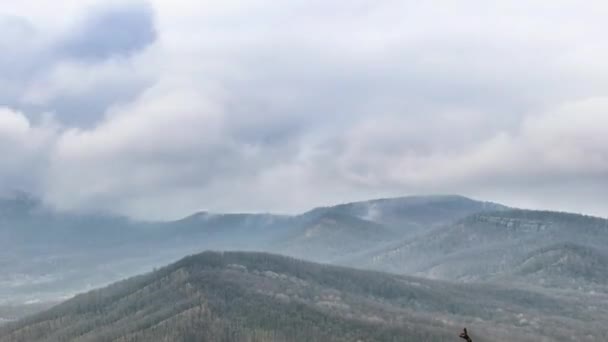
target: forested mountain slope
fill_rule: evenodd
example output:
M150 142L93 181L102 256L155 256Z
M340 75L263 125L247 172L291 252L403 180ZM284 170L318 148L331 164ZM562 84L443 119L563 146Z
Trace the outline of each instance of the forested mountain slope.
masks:
M476 213L500 211L510 209L502 205L490 202L477 201L462 196L452 195L434 195L432 196L414 196L395 198L380 199L343 204L330 207L323 207L314 209L301 216L310 217L322 215L329 212L347 215L381 224L392 229L398 234L408 236L440 226L451 223Z
M467 324L475 341L516 341L569 340L573 332L589 332L576 338L580 341L606 340L608 330L602 322L608 315L605 305L597 304L593 312L588 310L587 303L494 286L462 285L317 264L269 254L236 252L228 253L207 252L189 257L155 272L120 282L105 288L80 295L50 310L0 328L0 342L29 341L278 341L455 341L462 326Z
M505 278L517 280L522 283L554 288L573 289L586 292L593 291L608 291L608 254L597 248L568 243L558 243L534 251L523 258L520 264L514 267L510 273L505 274Z
M557 276L585 282L590 281L601 283L606 266L603 251L608 243L608 220L581 215L554 212L521 210L509 210L499 212L474 214L453 224L444 226L413 238L404 240L391 246L368 254L352 262L366 267L404 274L415 274L426 277L450 280L470 281L487 281L496 278L504 280L510 276L521 276L545 269L544 275L548 278ZM570 278L578 271L589 273L588 277ZM565 264L560 268L550 266L562 257ZM563 283L546 279L545 285Z
M40 201L26 194L20 193L0 199L0 307L12 307L23 303L53 301L173 262L186 255L209 249L263 251L285 254L322 262L343 262L414 233L435 227L452 218L461 218L473 212L488 210L499 206L455 196L408 197L367 201L316 209L301 215L246 214L222 214L201 212L177 221L161 222L135 222L125 218L102 214L90 214L57 212L45 207ZM21 310L15 310L14 315L18 316ZM0 319L14 316L0 316Z
M381 246L401 236L384 225L339 212L328 211L312 217L302 218L293 221L292 225L285 233L280 235L268 246L268 250L306 259L323 262L338 262L352 258L373 246Z

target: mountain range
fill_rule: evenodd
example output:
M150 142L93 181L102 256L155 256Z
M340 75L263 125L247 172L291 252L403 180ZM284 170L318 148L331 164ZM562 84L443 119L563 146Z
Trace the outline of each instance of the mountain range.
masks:
M146 274L86 295L81 295L35 317L56 317L43 322L62 328L52 334L48 341L60 340L68 331L81 331L79 326L103 326L75 336L112 336L113 340L138 341L157 333L165 324L181 331L191 331L191 314L204 315L212 331L234 332L244 341L304 341L305 332L260 325L247 320L251 312L225 311L224 303L213 309L202 303L194 310L193 299L219 295L215 287L237 287L245 305L257 305L268 300L269 312L291 312L293 304L315 319L331 320L331 329L314 331L309 340L354 341L346 330L360 331L361 340L393 341L398 335L427 336L426 340L451 340L451 331L461 325L473 325L483 334L475 340L506 340L509 334L515 334L517 340L572 340L567 329L577 334L575 340L604 340L604 329L594 324L608 312L608 253L604 250L608 239L608 220L578 214L518 209L459 196L420 196L373 200L316 208L298 215L197 213L179 220L163 222L138 222L110 215L55 212L30 196L22 195L0 199L0 320L13 320L47 308L78 294L139 274ZM399 289L399 296L425 293L425 300L396 305L389 296L355 293L347 311L339 311L340 304L317 305L316 295L307 299L296 285L286 285L284 277L301 279L300 274L267 268L268 264L304 265L322 274L336 272L353 282L369 283L374 276L387 282L404 282L413 286ZM141 305L142 318L118 312L119 320L140 321L151 330L100 323L112 303L98 303L94 312L71 312L74 306L82 308L93 293L102 298L112 298L126 286L133 291L121 294L126 305ZM140 279L147 279L168 293L186 293L199 284L197 295L168 300L134 299L131 294L149 291ZM13 325L0 341L18 341L21 336L30 336L32 325L39 326L32 317ZM200 274L185 267L193 281L165 284L168 270L189 262ZM312 291L349 293L346 284L327 284L324 277L306 280L317 284ZM288 307L280 290L272 295L248 292L248 285L282 289L290 299ZM271 281L259 279L241 267L285 275ZM186 312L178 304L161 317L152 313L163 303L188 303ZM238 253L205 253L188 258L152 273L145 273L204 250L243 251ZM196 283L199 276L223 281L212 286ZM212 260L222 260L220 269L208 270L205 265ZM366 291L383 291L382 283L371 282ZM457 309L469 305L480 308L480 312L462 312ZM387 317L400 313L404 318L396 323ZM350 267L345 268L307 263L300 260ZM196 341L207 339L199 332L192 332ZM121 331L120 335L105 335L112 331Z
M262 251L284 254L321 262L346 262L363 253L474 213L502 207L457 196L413 197L368 201L315 209L300 215L291 216L266 214L222 214L201 212L176 221L162 222L135 222L122 217L97 214L62 213L48 209L37 200L24 194L0 201L0 256L4 262L0 270L0 305L18 304L27 302L52 301L164 265L186 255L208 249Z

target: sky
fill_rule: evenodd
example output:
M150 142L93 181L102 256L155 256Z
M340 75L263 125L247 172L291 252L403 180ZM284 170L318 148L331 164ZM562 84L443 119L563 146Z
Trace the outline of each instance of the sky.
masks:
M315 206L373 198L421 194L459 194L525 208L541 208L608 216L608 45L606 41L608 5L605 1L540 0L536 1L284 0L156 0L144 1L58 0L45 7L35 0L6 0L0 11L0 191L27 191L41 198L46 204L60 210L103 211L144 219L180 218L196 211L297 213Z

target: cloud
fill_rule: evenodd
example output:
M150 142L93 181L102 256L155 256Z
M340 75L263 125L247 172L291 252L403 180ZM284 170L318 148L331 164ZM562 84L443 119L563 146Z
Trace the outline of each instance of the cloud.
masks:
M28 149L30 164L13 162L0 175L21 174L49 203L63 209L107 210L145 218L179 217L196 210L298 212L314 205L374 197L420 193L460 193L517 205L572 210L608 215L604 191L606 184L608 70L603 66L608 50L603 44L605 3L592 1L584 8L554 1L495 3L472 0L453 4L405 1L292 1L282 4L266 0L209 2L160 0L147 3L58 2L77 19L52 19L24 4L13 10L0 39L10 56L0 61L7 82L0 82L0 100L13 110L1 123L14 139L45 141ZM52 121L41 119L48 112L54 113Z
M607 199L605 193L592 189L608 187L608 100L604 97L587 99L561 105L544 113L526 116L516 130L500 132L485 139L477 139L467 143L467 128L446 122L429 127L393 119L382 123L367 123L345 134L340 169L347 170L345 179L352 179L354 187L370 187L378 189L401 189L416 193L444 191L484 195L492 194L495 198L515 204L588 212L604 215L604 209L601 203ZM463 132L464 141L455 141L445 137L448 133L445 129ZM410 130L421 129L421 133L442 139L425 139ZM474 132L484 127L471 125ZM466 120L461 123L468 125L472 120Z
M0 94L0 103L20 110L34 120L44 112L54 112L57 120L70 125L89 126L103 118L104 112L113 105L131 101L153 82L152 72L138 66L139 58L144 58L145 49L151 46L156 39L152 9L144 3L109 4L87 7L88 3L83 2L80 16L74 16L76 22L69 22L58 27L29 21L28 14L22 15L0 16L0 46L3 52L0 62L1 79ZM65 5L66 10L75 6ZM64 8L60 2L59 8Z
M232 122L228 122L222 107L210 100L205 98L205 94L174 86L159 85L150 89L136 102L116 109L108 113L108 119L93 129L73 129L65 131L60 138L52 155L50 176L46 193L49 201L64 209L83 207L90 209L117 210L132 213L136 208L143 207L137 214L143 216L150 213L150 205L166 206L166 200L194 193L199 195L225 182L254 181L255 174L288 155L289 147L269 145L263 148L250 142L247 137L230 136ZM194 197L187 207L192 210L200 209L199 201ZM182 214L183 208L175 211ZM120 209L115 206L121 202Z
M39 125L35 126L21 113L5 107L0 107L0 154L3 156L0 161L0 178L3 184L0 191L11 191L10 186L18 186L24 190L36 192L41 191L43 179L46 175L47 158L50 149L57 135L57 127L50 117L42 121Z
M156 39L152 9L148 6L131 4L126 6L102 8L91 12L83 19L81 23L59 42L56 48L60 54L77 59L96 61L118 56L128 56L141 50L153 43Z
M152 85L154 81L153 73L141 69L136 66L137 60L119 60L111 59L104 62L99 62L94 65L76 62L60 62L47 69L44 73L37 76L35 81L26 86L21 93L21 99L22 106L25 110L36 111L50 110L56 114L57 118L66 124L77 126L90 126L102 120L105 114L111 107L130 102L138 97L144 90Z

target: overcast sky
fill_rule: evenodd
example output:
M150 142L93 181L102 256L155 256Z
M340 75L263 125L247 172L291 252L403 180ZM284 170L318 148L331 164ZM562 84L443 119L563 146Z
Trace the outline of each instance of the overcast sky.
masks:
M370 198L416 194L460 194L522 207L555 209L608 216L608 3L604 1L532 1L288 0L155 0L147 1L57 0L42 6L38 0L6 0L0 8L0 182L1 191L20 190L31 192L58 209L108 211L146 219L177 218L198 210L294 213L319 205Z

